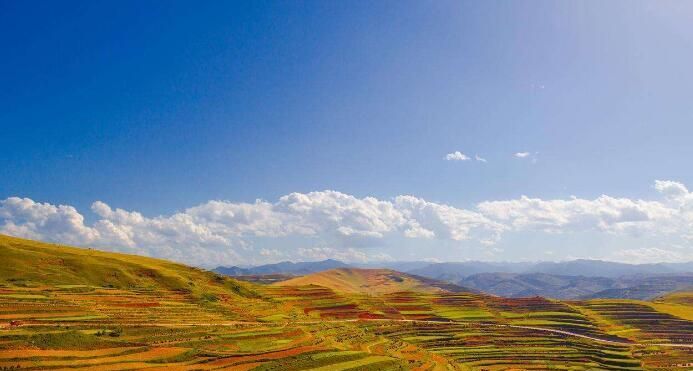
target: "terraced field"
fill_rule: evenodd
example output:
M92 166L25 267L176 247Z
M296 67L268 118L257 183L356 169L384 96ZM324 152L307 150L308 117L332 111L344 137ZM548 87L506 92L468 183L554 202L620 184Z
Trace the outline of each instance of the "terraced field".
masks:
M468 367L491 369L521 368L528 369L544 369L561 366L562 368L585 369L597 368L619 370L640 370L640 361L633 358L628 346L599 343L579 338L569 337L552 333L539 333L535 331L519 328L473 324L429 323L410 323L393 326L375 327L375 331L389 337L397 337L403 341L410 342Z
M11 263L0 267L0 370L365 370L550 370L687 370L693 363L692 295L680 293L651 302L624 300L603 300L564 302L540 298L508 299L443 288L435 282L416 281L416 276L407 276L401 291L396 286L401 276L388 272L350 272L360 276L351 283L329 278L332 271L322 272L317 286L306 276L290 285L241 283L215 274L159 260L57 246L0 236L0 260ZM369 288L364 292L354 291L363 284ZM339 281L339 287L330 287L330 283ZM383 281L387 288L377 287Z
M218 369L248 369L260 366L264 369L286 369L285 363L321 365L335 369L372 365L378 368L399 368L401 361L396 358L333 346L329 336L315 336L321 332L313 330L311 325L289 326L266 320L277 307L275 303L260 301L255 305L232 303L201 301L189 295L173 292L110 289L87 287L17 287L5 285L0 294L0 369L25 369L29 370L75 368L86 370L157 369L189 370Z
M623 300L606 301L602 300L596 300L577 304L583 309L604 319L614 328L613 333L626 333L644 343L676 343L693 344L693 322L665 313L658 311L649 305L641 303Z

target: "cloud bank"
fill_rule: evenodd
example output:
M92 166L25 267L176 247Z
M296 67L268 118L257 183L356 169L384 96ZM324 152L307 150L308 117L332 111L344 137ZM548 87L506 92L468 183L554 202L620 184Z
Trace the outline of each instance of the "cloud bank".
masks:
M10 197L0 201L0 233L27 238L155 256L198 265L235 264L249 263L249 255L261 260L338 258L350 261L391 260L393 256L367 249L395 239L438 241L455 244L463 241L478 246L495 246L505 235L517 232L542 233L554 235L587 232L634 237L643 236L673 239L679 244L670 248L660 247L625 250L613 254L613 258L628 261L642 261L651 257L663 260L693 260L693 194L682 183L671 181L656 181L654 187L660 196L655 200L643 200L602 196L592 199L575 198L547 200L523 196L517 199L482 202L468 209L427 201L416 196L404 195L388 200L367 197L361 198L335 191L326 191L288 194L273 202L258 200L253 203L210 201L167 216L147 217L138 212L114 208L101 201L92 203L91 212L98 218L92 223L86 223L83 215L75 207L37 202L28 198ZM281 247L284 240L296 238L305 240L305 247L291 250ZM265 241L264 246L257 246L258 240Z

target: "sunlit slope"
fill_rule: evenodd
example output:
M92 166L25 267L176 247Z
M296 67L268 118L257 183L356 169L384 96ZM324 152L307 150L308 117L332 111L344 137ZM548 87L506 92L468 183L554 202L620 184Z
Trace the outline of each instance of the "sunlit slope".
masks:
M315 285L329 288L335 291L345 293L387 294L396 292L411 291L428 293L443 292L462 292L467 290L461 287L443 282L407 274L387 269L370 269L340 268L307 275L284 281L275 283L274 286L300 286Z
M1 235L0 237L0 281L22 285L82 285L98 287L126 289L143 288L185 292L195 294L214 293L235 294L248 297L256 296L252 285L195 268L159 259L51 244Z
M652 301L651 305L658 311L667 313L693 322L693 291L681 291L668 294Z
M693 307L693 290L689 291L679 291L667 294L654 300L654 302L658 303L669 304L676 304L685 305Z

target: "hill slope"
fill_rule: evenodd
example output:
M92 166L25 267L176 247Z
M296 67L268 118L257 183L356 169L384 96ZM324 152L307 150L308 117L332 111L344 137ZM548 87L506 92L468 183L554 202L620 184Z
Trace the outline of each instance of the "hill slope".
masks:
M256 295L251 285L199 269L159 259L51 244L0 235L0 281L23 285L31 284L52 285L81 285L127 289L140 288L181 291L195 294L212 293L238 294L251 297Z
M275 283L276 286L301 286L314 285L326 287L338 292L353 293L382 294L405 291L428 292L463 292L468 290L462 287L443 282L386 269L339 268L295 278L285 281Z

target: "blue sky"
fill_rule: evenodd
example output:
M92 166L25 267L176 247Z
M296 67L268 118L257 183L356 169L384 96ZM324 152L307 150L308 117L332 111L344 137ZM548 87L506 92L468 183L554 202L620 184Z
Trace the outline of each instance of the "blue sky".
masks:
M617 260L693 260L689 236L692 175L693 106L690 98L693 75L693 3L681 1L543 2L293 2L59 2L1 1L0 6L0 127L0 223L3 233L156 255L199 264L311 259L329 256L347 259L538 260L595 257ZM255 222L256 208L239 221L189 215L188 209L222 199L231 208L246 204L281 216L264 221L285 230L273 234L260 231L270 226ZM282 196L334 190L358 201L345 201L335 194L315 193L308 197L345 210L349 217L311 210L310 218L283 209ZM208 237L142 238L155 224L173 220L180 214ZM475 214L460 221L434 206L415 218L412 206L395 205L400 194ZM368 196L390 205L403 216L384 221L357 202ZM536 210L519 205L522 195L544 202L577 199L593 203L571 207L569 217L556 211L557 203L540 204ZM605 212L597 199L602 195L631 202L643 216L636 221L622 203ZM124 213L119 217L93 211L96 200ZM125 212L140 213L148 228L124 216ZM472 159L462 161L444 160L457 150ZM514 201L519 204L500 203L482 210L479 204ZM73 207L81 221L57 205ZM254 202L258 198L270 204L270 212ZM418 222L423 233L406 233ZM119 238L105 236L107 223ZM182 227L172 224L169 228L183 236ZM555 220L549 229L542 220Z

